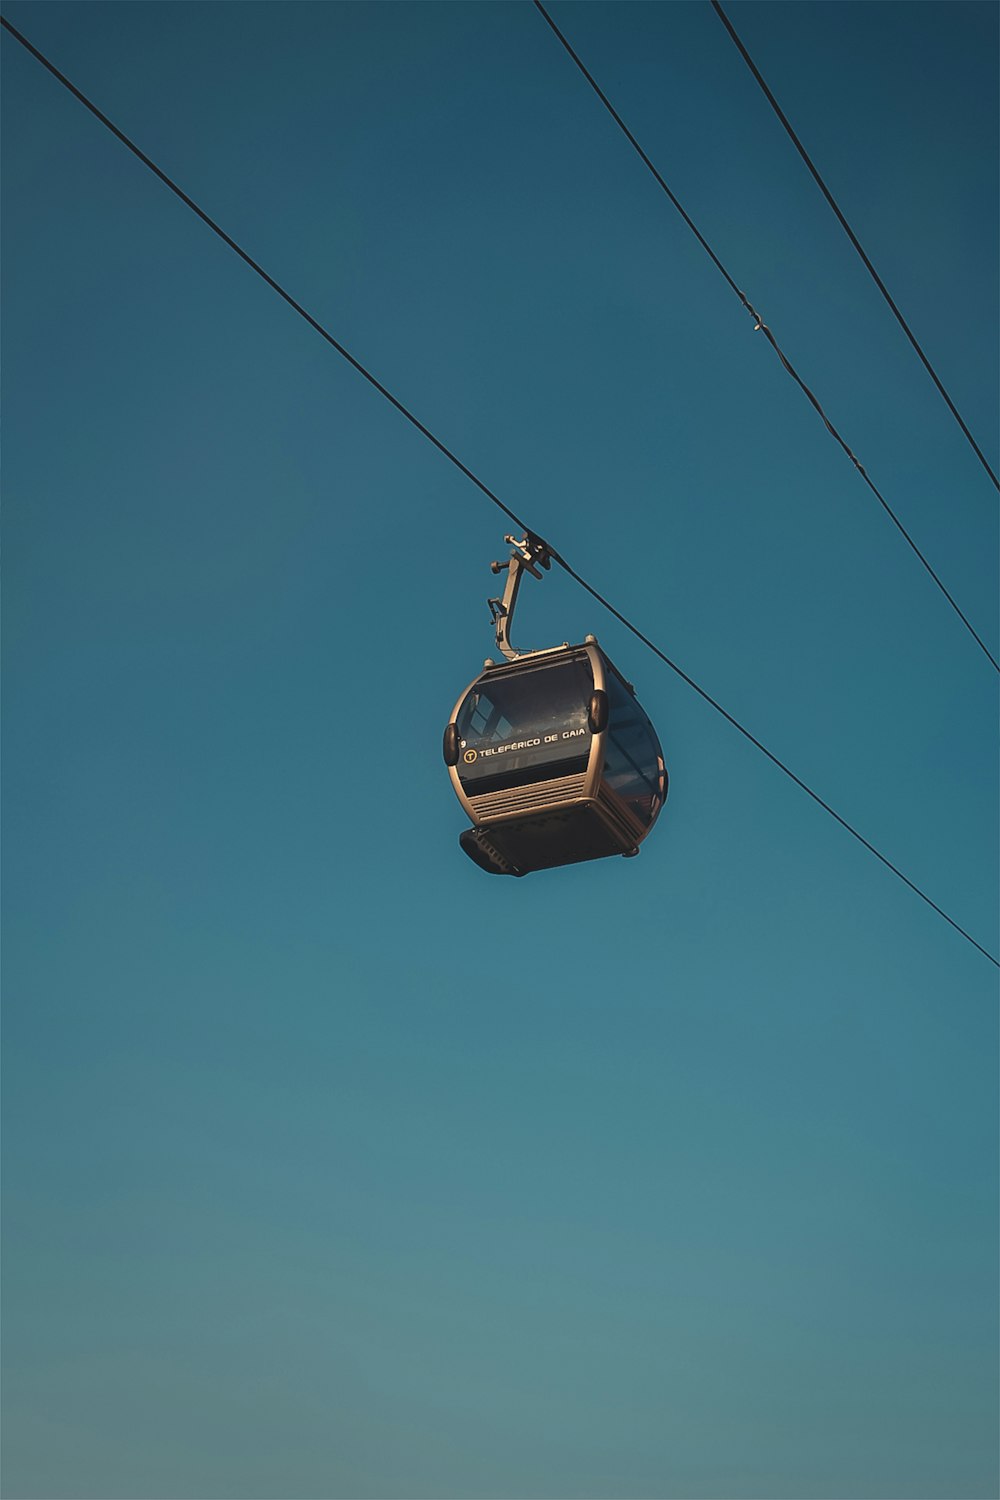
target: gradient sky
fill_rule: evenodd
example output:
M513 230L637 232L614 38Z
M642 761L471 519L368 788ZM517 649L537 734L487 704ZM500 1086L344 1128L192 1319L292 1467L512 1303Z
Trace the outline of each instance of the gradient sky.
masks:
M997 971L559 571L524 585L516 640L537 647L595 631L656 722L671 771L671 801L641 855L506 881L483 876L457 848L463 819L440 759L441 728L492 643L486 602L506 523L501 515L14 42L4 36L5 761L4 1494L13 1497L341 1500L345 1497L979 1498L997 1494ZM994 954L997 950L995 674L530 4L7 4L4 12L536 530ZM708 4L555 4L553 14L995 653L998 497ZM997 8L952 4L732 4L731 17L993 465L997 467Z

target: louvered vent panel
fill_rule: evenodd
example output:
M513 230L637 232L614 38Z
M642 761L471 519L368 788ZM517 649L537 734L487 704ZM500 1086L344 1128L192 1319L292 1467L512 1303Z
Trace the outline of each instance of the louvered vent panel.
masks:
M529 785L485 794L469 798L477 818L486 819L512 813L529 813L546 804L573 800L582 796L586 777L585 772Z

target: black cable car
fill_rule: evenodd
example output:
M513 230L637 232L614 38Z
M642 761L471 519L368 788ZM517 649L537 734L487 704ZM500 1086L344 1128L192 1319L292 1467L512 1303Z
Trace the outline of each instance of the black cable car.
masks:
M504 662L489 661L459 700L444 735L444 756L456 794L473 825L460 836L461 847L482 868L491 873L521 876L532 871L614 855L633 856L655 821L667 796L667 775L657 735L632 690L591 635L580 645L517 654L509 644L509 630L522 571L551 565L546 545L529 533L516 547L509 564L493 563L493 572L509 569L503 600L490 600Z

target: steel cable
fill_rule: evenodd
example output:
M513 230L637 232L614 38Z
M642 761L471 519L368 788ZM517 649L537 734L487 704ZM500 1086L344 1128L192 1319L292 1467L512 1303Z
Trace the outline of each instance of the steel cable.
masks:
M975 440L906 320L873 265L843 213L754 62L718 0L710 0L713 7L771 106L796 148L872 278L900 325L962 431L996 488L1000 491L1000 481Z
M763 333L787 372L803 392L841 448L963 624L996 671L1000 674L1000 662L993 655L921 550L868 474L845 440L826 414L819 400L799 375L780 347L774 335L685 210L649 157L540 0L534 0L534 4L581 73L668 198L692 231L745 309L755 319L755 330Z

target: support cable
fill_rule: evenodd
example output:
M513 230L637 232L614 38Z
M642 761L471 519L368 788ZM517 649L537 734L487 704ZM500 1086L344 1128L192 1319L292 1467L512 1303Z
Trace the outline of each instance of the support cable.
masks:
M272 289L386 399L417 430L511 520L527 534L531 529L468 467L268 273L47 58L2 15L0 24L190 209ZM577 572L559 553L549 546L550 557L573 579L764 755L954 929L998 969L999 961L788 767L651 640Z
M907 337L962 431L996 488L1000 491L1000 481L979 447L925 353L860 243L840 208L748 52L718 0L710 0L714 9L803 160L858 254Z
M821 418L829 432L839 445L974 640L999 674L1000 665L884 497L869 476L866 470L824 411L818 399L805 383L781 349L774 335L684 209L646 153L548 12L541 0L534 0L535 6L666 195L707 253L743 306L755 321L755 330L763 333L787 372L800 388Z

